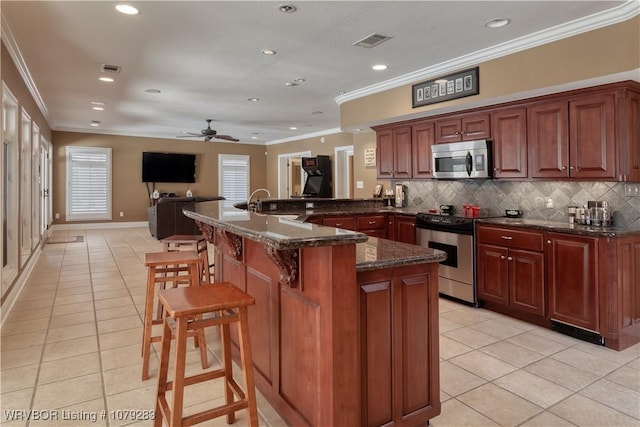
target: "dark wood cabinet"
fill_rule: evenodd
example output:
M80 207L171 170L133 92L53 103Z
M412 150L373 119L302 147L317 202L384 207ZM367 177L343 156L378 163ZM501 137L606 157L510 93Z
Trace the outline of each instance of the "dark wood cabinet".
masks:
M596 332L600 332L599 323L599 309L597 284L598 278L597 239L588 237L558 233L547 232L545 236L546 242L547 282L549 297L549 316L551 320L555 320Z
M500 228L480 226L477 231L478 246L477 257L477 272L478 300L497 304L514 314L521 313L538 316L542 319L546 311L543 242L543 236L541 232L515 230L507 228Z
M390 219L389 224L389 234L388 239L411 244L417 244L416 227L416 220L415 216L399 215L389 215Z
M360 291L360 346L361 360L366 363L361 364L362 426L405 426L426 425L428 420L440 412L439 389L439 376L432 373L438 373L439 355L438 333L430 335L424 332L437 330L438 310L437 264L428 264L429 272L424 274L414 266L398 267L381 271L359 272L357 280Z
M406 125L382 130L377 132L377 177L380 179L401 179L412 178L412 131L410 125Z
M432 178L431 146L435 144L480 139L492 139L494 148L493 165L495 178L510 179L566 179L624 181L640 181L640 83L626 81L480 108L463 114L459 113L443 115L376 127L377 137L377 167L379 179Z
M614 111L615 107L615 98L613 94L599 94L582 97L569 102L569 161L570 177L575 178L602 179L612 179L616 177L616 156Z
M342 215L344 216L327 216L322 218L322 225L348 230L357 231L357 225L356 218L353 216Z
M625 90L616 109L616 118L621 121L620 130L620 135L617 139L619 146L619 152L624 153L629 153L628 157L621 154L618 158L620 173L620 179L636 182L640 181L640 92L636 92L629 90Z
M383 238L387 238L387 214L377 214L375 215L360 215L356 216L356 226L355 230L366 234L373 237Z
M491 125L493 145L493 174L494 178L526 178L528 174L527 165L527 142L526 111L525 107L519 107L499 110L491 113Z
M530 177L535 178L567 178L569 174L568 164L569 160L569 138L568 115L568 105L566 101L553 101L535 105L527 109L528 122L527 123L528 157Z
M613 93L584 96L567 101L557 101L541 103L528 108L528 136L530 177L535 178L615 179L616 172L615 119L614 121L615 97Z
M466 141L470 140L487 139L491 138L490 115L487 111L486 113L480 113L455 116L436 120L435 125L436 135L435 139L438 144L442 143Z
M435 141L435 122L420 122L412 125L412 154L413 162L412 166L413 174L413 178L432 178L432 155L431 148Z

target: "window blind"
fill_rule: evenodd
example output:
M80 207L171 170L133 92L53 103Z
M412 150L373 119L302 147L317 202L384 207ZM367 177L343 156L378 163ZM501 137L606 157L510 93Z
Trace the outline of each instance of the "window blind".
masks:
M68 183L66 220L70 221L79 220L111 220L111 149L107 148L81 147L67 147L67 179Z
M247 155L229 155L219 154L219 194L223 196L227 201L236 202L247 200L249 193L249 173L250 157Z

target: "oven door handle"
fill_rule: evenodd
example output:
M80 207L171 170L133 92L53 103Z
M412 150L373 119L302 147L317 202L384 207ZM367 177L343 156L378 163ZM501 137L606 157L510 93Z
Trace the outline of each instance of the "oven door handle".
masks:
M472 158L471 152L468 151L466 155L465 161L466 167L466 171L468 176L471 176L473 163L472 162L473 159Z

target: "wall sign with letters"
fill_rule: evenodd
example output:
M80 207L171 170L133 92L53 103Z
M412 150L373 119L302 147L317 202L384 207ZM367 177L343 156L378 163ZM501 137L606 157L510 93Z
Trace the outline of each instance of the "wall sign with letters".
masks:
M436 103L478 94L479 92L479 67L474 68L462 71L438 78L415 84L412 87L412 104L413 108Z

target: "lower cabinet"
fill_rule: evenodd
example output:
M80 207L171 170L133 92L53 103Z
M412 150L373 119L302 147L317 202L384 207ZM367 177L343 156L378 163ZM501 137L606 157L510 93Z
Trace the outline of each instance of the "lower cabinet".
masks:
M388 239L396 241L411 244L417 244L416 231L416 220L415 216L395 215L389 215L389 226Z
M597 283L597 271L598 267L597 250L598 238L594 238L550 232L545 234L546 242L546 257L548 266L547 283L549 295L549 318L593 331L600 332L598 315L599 311Z
M359 299L361 368L362 426L406 426L427 425L429 419L440 413L438 307L437 264L424 264L420 266L404 266L358 273Z
M478 294L479 301L492 302L515 312L526 313L541 316L545 315L544 271L545 265L542 250L542 233L536 232L518 231L502 228L478 228L477 274ZM509 242L499 245L494 243Z

